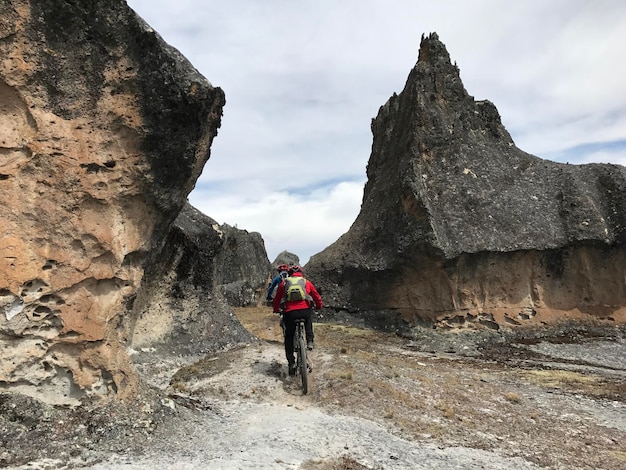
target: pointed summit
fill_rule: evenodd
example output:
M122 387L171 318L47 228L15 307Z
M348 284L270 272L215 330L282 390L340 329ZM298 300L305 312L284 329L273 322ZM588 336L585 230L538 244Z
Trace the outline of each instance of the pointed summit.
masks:
M339 308L357 311L382 311L388 309L402 313L405 319L439 322L449 317L494 318L495 324L515 324L517 317L530 318L542 311L548 316L583 307L587 313L602 315L607 305L626 322L625 284L622 265L626 260L626 197L626 168L614 165L565 165L537 158L518 149L503 125L496 107L490 101L477 101L465 91L459 71L435 32L421 39L418 61L409 74L404 89L384 104L371 124L373 141L361 211L349 231L318 255L313 256L307 266L307 272ZM595 251L604 249L611 251L610 256ZM580 269L593 275L579 276ZM603 260L607 263L589 262L593 259Z
M440 63L446 63L452 66L449 54L444 44L440 41L437 32L429 33L429 36L422 35L420 43L420 46L418 58L418 64L423 63L427 63L433 65Z

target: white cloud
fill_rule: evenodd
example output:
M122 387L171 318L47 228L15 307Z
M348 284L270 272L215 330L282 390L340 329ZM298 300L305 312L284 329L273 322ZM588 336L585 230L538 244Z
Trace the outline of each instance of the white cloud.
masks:
M330 244L346 232L358 212L361 201L364 182L341 182L303 194L296 194L284 192L271 192L255 198L247 198L241 199L235 187L216 195L211 190L199 189L192 192L189 199L192 205L221 223L227 223L249 231L260 232L263 236L270 261L284 250L297 254L304 265L311 256Z
M366 166L371 147L370 121L390 96L403 88L408 73L417 60L420 35L436 31L459 67L466 90L477 99L488 99L495 104L518 147L537 156L556 156L571 163L600 160L623 163L623 153L612 143L626 141L626 35L626 3L621 0L528 0L503 4L502 0L450 0L439 2L423 0L232 0L217 3L198 0L128 0L129 4L171 44L178 48L213 85L223 87L227 99L221 129L213 144L211 157L190 199L195 206L218 221L263 233L270 258L285 248L305 259L324 248L347 230L358 214ZM282 224L281 207L288 200L315 216L302 220L303 233L295 235Z

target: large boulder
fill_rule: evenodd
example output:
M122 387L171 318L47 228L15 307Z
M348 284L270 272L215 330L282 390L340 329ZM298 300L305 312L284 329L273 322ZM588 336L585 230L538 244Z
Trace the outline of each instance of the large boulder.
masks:
M215 261L216 267L216 283L220 291L232 307L244 307L256 305L265 298L265 290L267 286L267 274L270 268L270 263L268 259L263 238L259 232L250 232L225 224L217 226L222 242L222 248L217 254Z
M158 252L210 154L210 146L220 124L225 97L128 7L124 0L96 0L85 2L12 0L0 2L0 153L0 223L3 236L0 245L0 388L21 392L54 403L74 403L85 394L125 396L133 393L139 381L125 349L133 319L130 313L147 265Z
M412 69L402 92L391 97L372 122L373 141L361 211L348 232L322 252L312 257L306 268L307 275L323 290L325 305L357 318L383 312L389 324L422 324L450 327L476 325L492 327L546 324L572 320L602 320L612 323L626 323L626 167L608 164L570 165L544 160L519 150L502 124L497 109L490 101L476 101L467 93L445 47L435 33L422 38L417 65Z
M272 263L271 265L272 271L276 270L280 264L292 265L299 265L300 263L299 257L297 255L286 250L280 252Z
M237 344L253 340L252 336L237 320L229 303L229 293L238 301L245 295L254 296L254 290L264 286L268 262L262 239L258 234L248 234L228 226L224 229L214 220L187 203L172 225L163 247L153 263L147 268L145 277L134 304L133 324L131 330L131 343L133 350L138 353L136 361L145 360L141 352L146 350L161 357L176 355L195 355L231 347ZM236 279L240 282L224 283L224 279ZM255 252L259 258L255 264ZM230 284L237 284L237 289Z

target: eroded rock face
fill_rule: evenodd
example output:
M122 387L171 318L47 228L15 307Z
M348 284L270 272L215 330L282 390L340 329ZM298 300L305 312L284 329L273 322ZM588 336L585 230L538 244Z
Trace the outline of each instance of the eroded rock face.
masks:
M224 95L196 71L178 52L169 46L121 0L97 0L86 2L8 0L0 3L0 228L2 235L0 242L0 387L29 394L49 402L71 402L87 393L126 395L133 392L137 379L125 349L133 300L154 246L160 247L170 224L179 212L209 156L210 146L220 124Z
M134 310L131 340L133 350L140 352L147 349L155 349L159 355L199 354L230 347L238 343L251 341L253 337L236 319L232 306L244 306L251 302L257 290L264 286L265 279L264 274L269 264L262 239L258 233L250 233L225 225L220 226L217 222L186 203L179 215L171 226L163 248L148 269L134 305Z
M262 236L257 232L250 232L223 223L217 227L223 241L222 248L217 254L215 261L216 267L216 282L220 291L231 306L240 307L255 305L264 299L267 279L267 274L270 265Z
M424 323L445 326L481 325L493 328L558 322L570 319L626 322L625 232L626 222L626 167L606 164L566 165L540 159L517 148L502 123L494 105L487 101L475 101L464 89L459 72L435 33L422 40L418 60L400 94L391 97L372 122L373 142L361 212L350 229L334 244L312 258L305 269L309 277L323 290L325 305L359 315L377 312L399 316L410 324Z

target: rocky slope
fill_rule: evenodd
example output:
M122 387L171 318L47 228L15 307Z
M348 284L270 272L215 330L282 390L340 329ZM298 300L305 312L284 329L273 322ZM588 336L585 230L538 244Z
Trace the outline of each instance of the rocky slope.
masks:
M443 43L435 33L422 38L418 62L410 73L403 91L389 99L372 122L373 141L361 211L349 231L331 246L311 258L305 271L324 292L325 304L338 312L356 312L350 316L383 318L383 322L408 326L424 324L446 327L486 326L492 328L550 324L566 320L626 323L625 231L626 223L626 167L606 164L568 165L543 160L517 149L492 102L475 100L467 93Z
M213 86L121 0L97 0L85 2L9 0L0 3L0 196L0 279L0 386L5 390L17 391L55 403L75 403L86 394L126 396L135 392L138 378L125 350L132 322L132 307L147 266L151 264L209 156L211 143L217 132L225 99L222 90Z

